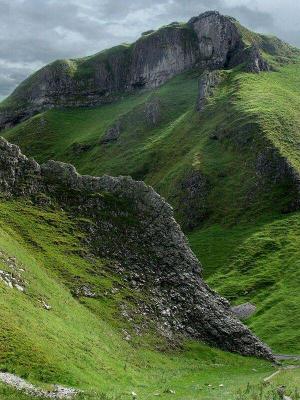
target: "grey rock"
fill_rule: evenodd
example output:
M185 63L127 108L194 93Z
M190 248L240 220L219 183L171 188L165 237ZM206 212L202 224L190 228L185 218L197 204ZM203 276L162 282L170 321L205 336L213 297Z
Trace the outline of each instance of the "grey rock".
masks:
M263 57L259 48L257 45L253 45L246 48L241 48L234 53L229 63L229 66L233 66L241 64L244 64L244 70L248 72L257 73L272 70L268 63Z
M60 60L46 66L22 83L11 95L7 106L1 108L0 117L0 129L12 126L43 110L55 107L67 107L90 106L111 102L117 98L121 92L158 87L177 74L196 68L212 70L235 66L244 61L248 53L243 51L245 46L235 23L231 18L223 16L216 12L207 12L191 19L186 25L174 23L164 27L154 32L147 32L131 46L120 46L112 51L100 53L87 60ZM257 51L253 50L250 58L249 71L265 68L265 64L261 56ZM89 74L77 72L77 66L86 70Z
M118 120L113 126L109 127L105 133L104 134L100 141L101 144L105 144L117 141L121 133L121 124Z
M229 18L222 15L215 11L209 11L191 19L188 23L192 26L196 33L198 38L198 46L200 54L200 65L205 68L212 69L217 69L224 68L228 63L232 53L243 47L242 39L234 22Z
M246 327L231 312L229 303L210 289L201 278L201 266L189 246L187 240L173 216L173 211L170 205L150 187L143 182L135 181L128 177L95 177L79 175L73 166L59 162L50 161L40 166L22 155L17 147L9 144L5 139L0 139L0 148L1 170L0 191L11 196L29 196L34 201L35 196L43 192L72 217L80 217L81 228L85 233L84 243L90 250L94 256L111 260L111 269L116 265L115 273L120 273L120 278L129 283L136 282L131 290L143 290L144 297L148 299L148 306L144 308L147 315L156 324L158 331L162 326L162 331L171 336L180 334L190 338L201 340L224 349L244 354L273 359L271 351Z
M209 212L209 208L208 197L211 187L208 177L200 171L196 170L187 174L181 182L179 191L180 195L180 201L179 199L180 208L177 212L183 222L183 227L189 230L194 228L200 224L207 216Z
M16 389L17 390L22 391L26 393L31 396L35 396L53 399L73 399L79 392L78 390L71 388L67 388L57 385L54 386L52 391L47 391L36 386L17 376L13 374L0 372L0 381Z
M160 110L160 106L159 99L157 98L153 98L145 104L145 108L144 111L146 119L148 126L156 126L159 121L161 115Z
M231 307L231 311L241 320L244 320L248 318L253 315L256 311L256 306L250 303L245 303L243 304Z
M219 71L205 71L202 75L199 82L199 87L197 105L197 110L200 112L204 110L205 106L207 103L208 98L212 95L213 95L214 91L219 84L223 80Z
M94 292L90 286L85 284L79 287L75 290L75 295L77 296L81 296L91 298L96 298L97 296L95 292Z
M259 73L265 71L269 71L270 67L268 63L264 60L260 51L258 47L256 46L252 46L246 53L247 60L246 63L246 71L248 72Z
M5 252L0 252L0 259L2 264L6 266L6 270L0 270L0 280L11 289L16 289L21 292L25 292L26 282L24 278L23 274L25 271L23 267L17 260L15 257L9 257Z

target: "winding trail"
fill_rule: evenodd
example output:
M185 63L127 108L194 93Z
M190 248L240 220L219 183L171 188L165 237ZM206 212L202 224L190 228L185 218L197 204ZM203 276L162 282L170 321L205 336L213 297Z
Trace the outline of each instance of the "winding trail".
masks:
M300 365L288 365L286 366L280 367L280 368L269 376L263 379L263 382L269 382L273 377L277 376L280 372L288 370L292 370L295 369L300 368ZM300 362L300 356L298 355L276 354L275 357L276 361L291 360L297 361L299 360Z

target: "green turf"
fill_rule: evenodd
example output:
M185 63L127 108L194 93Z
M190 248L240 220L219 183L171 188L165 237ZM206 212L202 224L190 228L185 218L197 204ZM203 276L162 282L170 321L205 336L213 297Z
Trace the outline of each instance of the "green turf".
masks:
M271 345L275 352L296 354L300 354L299 295L300 271L299 265L300 223L300 214L296 213L287 216L257 223L232 227L227 226L214 225L192 233L190 237L191 246L203 263L205 277L209 284L234 303L239 304L249 301L257 306L257 313L247 322L254 331L264 340Z
M199 72L195 71L180 75L154 91L146 91L134 96L129 95L115 103L91 109L51 110L37 116L4 133L8 139L19 144L25 153L33 156L41 162L51 158L72 162L80 172L98 175L105 173L115 175L128 174L137 179L144 179L169 200L174 207L177 218L185 227L184 199L180 182L192 171L198 171L208 178L210 187L206 202L206 218L195 231L189 234L192 246L204 266L204 273L213 287L236 303L250 300L258 306L258 312L249 322L251 327L278 351L299 351L299 297L295 288L299 283L297 265L298 215L283 217L295 195L291 182L266 178L258 184L256 165L257 159L266 148L272 148L298 170L298 155L300 124L299 114L300 98L298 87L300 83L299 62L295 61L271 73L249 74L236 70L223 72L223 82L201 115L195 111ZM121 121L122 129L120 139L110 144L102 144L98 141L115 121ZM155 125L149 125L145 118L145 104L154 100L160 104L161 116ZM278 230L285 241L279 246L273 244ZM78 153L74 152L74 143L91 146ZM213 140L211 135L219 135L221 139ZM247 265L251 265L251 270L247 271Z
M209 182L204 217L198 220L196 229L188 233L192 248L203 263L205 277L211 286L236 304L249 300L257 306L257 313L246 323L277 352L300 353L299 241L300 213L287 213L296 195L294 183L274 176L260 180L256 162L268 148L283 157L295 172L300 172L299 150L300 146L300 63L292 49L272 38L254 35L243 29L244 39L249 45L258 40L275 70L269 73L247 74L239 68L222 72L223 80L203 113L199 114L195 109L200 71L192 71L175 77L160 88L121 96L113 103L97 107L46 111L3 133L7 139L20 145L24 153L42 162L50 158L73 163L81 173L93 174L130 175L150 184L174 206L177 219L187 230L187 218L182 183L191 173L200 172ZM116 318L118 304L129 294L126 285L118 296L103 296L96 300L75 300L70 294L78 282L89 282L105 293L120 281L106 270L107 260L93 260L93 264L82 256L86 251L80 244L81 231L62 211L41 209L17 201L0 203L0 248L24 264L29 285L28 294L17 293L2 285L0 301L0 367L19 374L35 382L60 383L97 391L88 398L99 398L101 392L127 399L133 390L142 398L149 399L159 392L160 398L197 399L274 399L274 388L259 386L263 377L273 372L269 364L224 353L197 343L189 343L180 351L173 352L152 332L129 343L123 340L122 329L130 329L126 321ZM82 60L79 67L70 62L65 66L71 74L88 74L94 63L93 57ZM118 141L106 144L100 142L108 128L120 122L121 135ZM160 114L157 123L149 123L145 114L146 105L153 101L159 102ZM295 387L299 378L297 370L281 374L274 382L279 384L289 382ZM40 307L40 298L47 300L54 308L48 312ZM0 395L6 391L5 398L14 399L20 396L0 386ZM128 53L129 46L109 50ZM169 389L175 390L175 396L164 392ZM95 268L99 274L91 274L91 268ZM106 57L106 52L94 57Z
M8 256L14 256L25 271L26 289L25 294L0 283L0 370L15 373L39 385L57 383L99 393L86 398L98 399L100 392L128 400L132 391L138 393L140 398L148 399L158 392L161 398L169 398L169 388L177 393L171 397L176 399L229 398L235 392L237 378L241 389L249 383L254 384L272 372L273 367L266 362L227 353L193 342L188 342L180 349L174 350L165 346L164 353L155 349L156 339L148 335L136 342L128 342L123 339L122 329L127 326L118 313L120 294L113 296L106 293L117 280L105 267L107 260L91 260L82 258L81 232L63 211L41 209L23 201L1 201L0 206L0 250ZM82 280L97 287L102 296L92 300L94 305L76 299L71 294L72 287ZM12 391L0 386L0 394L5 399L19 398ZM53 307L49 311L42 307L41 299ZM215 386L214 392L207 384ZM131 296L136 296L135 292L130 292ZM224 389L218 386L224 383Z

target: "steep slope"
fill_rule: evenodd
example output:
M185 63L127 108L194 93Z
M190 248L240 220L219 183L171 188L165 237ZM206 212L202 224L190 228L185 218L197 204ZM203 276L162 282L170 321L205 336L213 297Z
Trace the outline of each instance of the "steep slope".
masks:
M12 125L33 115L42 110L54 107L79 106L89 106L109 102L119 96L120 92L136 91L145 88L153 88L159 86L175 75L195 68L202 69L220 69L245 63L246 69L256 71L270 69L268 63L262 59L261 51L267 52L271 56L274 49L267 46L268 42L263 36L255 35L250 36L250 43L245 40L243 36L248 37L235 20L221 15L217 12L206 12L184 24L174 23L155 31L146 33L136 42L131 45L122 45L83 59L75 60L59 60L45 67L33 75L21 84L10 97L2 103L0 113L0 128ZM279 45L284 55L291 53L291 49L287 46Z
M175 333L179 333L203 340L228 350L236 351L242 354L255 355L267 358L272 358L270 351L237 320L230 311L228 302L211 291L200 278L200 269L199 264L188 246L184 236L173 218L172 209L161 197L143 183L134 181L130 178L113 178L106 176L99 178L78 175L74 167L66 164L50 161L40 167L35 161L29 160L21 154L18 148L1 139L1 189L4 196L30 196L34 203L49 206L60 206L72 217L76 219L85 236L83 240L95 256L110 260L110 268L133 288L142 292L146 301L141 301L136 312L148 315L161 333L168 337ZM74 293L84 294L86 289L79 286ZM123 311L130 314L130 309Z
M11 141L20 145L23 151L41 162L54 159L73 163L80 173L98 175L130 175L151 185L173 205L177 219L189 234L193 249L204 265L204 273L213 288L237 303L249 301L257 306L258 311L247 323L279 352L298 352L300 311L298 297L299 276L297 258L298 228L299 191L300 73L299 51L275 38L253 33L239 25L236 20L213 13L206 13L185 24L172 24L157 31L145 34L133 45L115 48L83 60L73 60L48 66L27 80L2 104L0 113L4 126L13 124L23 119L27 120L10 129L3 130L3 135ZM147 57L150 53L154 55L152 61ZM108 85L103 87L102 76ZM31 113L42 112L30 118Z
M141 317L128 316L124 311L135 310L139 301L144 299L143 294L130 288L129 284L112 271L110 261L92 256L89 249L82 241L83 234L76 221L60 209L35 205L28 199L0 199L0 269L8 271L16 276L19 272L18 283L24 287L24 292L0 282L0 351L0 370L15 373L40 386L48 388L51 383L80 388L88 393L82 399L129 399L133 390L141 398L150 398L159 393L161 399L168 399L170 388L176 392L172 397L176 399L229 398L237 391L237 381L242 389L249 382L254 384L273 372L274 367L263 361L243 357L208 347L198 342L185 342L182 347L175 347L154 328L140 332ZM4 400L26 400L30 398L0 384L0 398ZM222 382L226 387L226 394L218 387ZM208 382L218 389L213 390L207 386ZM120 305L127 305L126 310Z
M23 150L43 162L51 158L74 163L81 173L91 173L97 175L108 173L112 175L126 174L142 180L153 186L174 206L177 218L185 228L193 228L208 221L233 223L251 218L257 219L262 215L284 212L297 209L299 196L297 164L291 158L295 152L299 124L297 113L299 98L297 89L299 72L299 62L282 67L278 71L257 75L234 71L221 71L221 81L201 113L196 108L199 75L196 71L180 75L158 89L133 96L129 95L115 103L92 109L53 110L40 114L10 130L4 132L5 137L21 146Z
M98 399L101 392L128 397L133 390L144 396L151 396L158 392L165 399L175 389L174 398L202 398L204 392L211 399L210 387L204 386L207 381L218 388L221 383L226 385L226 397L217 389L215 398L231 398L236 389L237 374L241 385L253 382L270 373L273 367L264 362L224 353L189 339L200 339L234 351L272 358L269 350L232 316L227 302L211 291L201 280L199 264L190 250L165 201L142 182L134 182L129 178L91 177L78 175L72 166L51 161L41 166L22 155L17 147L1 139L0 144L0 187L1 191L0 214L0 310L0 370L15 373L39 384L58 383L87 390L86 399ZM25 398L0 385L0 394L6 399ZM196 380L201 387L193 385Z
M296 248L291 243L298 240L298 214L289 217L289 213L299 209L299 164L298 155L299 139L300 74L299 52L274 38L253 34L234 22L248 51L253 53L257 45L273 71L258 74L246 73L242 66L208 74L198 67L176 76L157 88L123 93L113 102L96 107L86 108L53 109L41 113L14 127L3 132L9 140L20 145L23 151L43 163L51 158L73 163L81 173L93 174L130 175L151 185L173 205L177 218L185 230L196 229L190 236L193 249L204 265L204 271L212 287L238 304L245 301L253 302L259 310L247 323L279 352L298 352L300 311L296 288L299 284ZM278 232L282 240L274 239ZM237 264L236 258L240 259L241 265ZM289 256L292 250L296 256Z
M251 223L240 224L236 226L213 225L201 230L197 230L190 235L190 244L197 255L203 262L204 274L209 285L236 304L250 302L256 306L256 313L247 322L251 329L271 345L275 352L279 353L296 354L300 353L299 296L299 286L300 280L299 271L299 236L300 212L287 215L276 216Z

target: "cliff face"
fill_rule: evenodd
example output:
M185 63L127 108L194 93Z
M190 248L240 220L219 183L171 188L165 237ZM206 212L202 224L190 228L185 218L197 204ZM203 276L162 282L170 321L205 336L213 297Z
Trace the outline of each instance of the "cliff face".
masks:
M222 16L217 12L208 12L190 20L187 24L172 24L143 36L136 42L129 46L119 46L84 59L58 61L45 67L23 82L3 104L0 109L0 129L13 125L29 117L42 110L53 107L80 106L90 106L113 100L118 92L130 91L143 88L151 88L159 86L175 75L193 68L208 69L220 69L230 65L231 67L245 62L243 50L245 46L240 33L236 25L230 18ZM265 65L260 61L261 66Z
M200 64L203 68L218 69L223 68L228 65L233 54L244 47L242 38L235 24L227 17L221 15L216 12L207 12L197 17L192 18L189 22L189 24L196 33L198 40L199 58Z
M176 333L205 341L227 350L272 359L271 351L256 338L231 312L229 303L211 290L201 279L201 267L188 245L184 235L173 217L173 209L150 187L126 177L113 178L108 176L99 177L80 176L72 165L51 161L40 165L22 155L18 147L1 138L0 145L0 189L3 196L11 197L26 196L39 205L56 205L66 211L73 219L77 219L85 233L85 241L95 256L112 259L112 271L128 282L132 289L142 292L148 300L146 304L141 305L141 312L146 313L155 323L158 330L169 337Z

